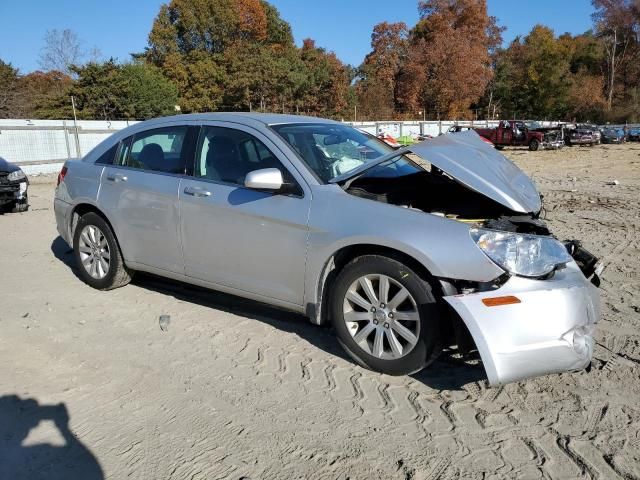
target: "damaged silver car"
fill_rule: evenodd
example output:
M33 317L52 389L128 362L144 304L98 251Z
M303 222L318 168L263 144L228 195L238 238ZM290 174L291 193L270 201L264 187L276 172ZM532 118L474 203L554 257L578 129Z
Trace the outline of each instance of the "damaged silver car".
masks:
M136 271L144 271L267 303L307 315L315 324L331 323L342 346L361 366L393 375L409 374L427 366L445 347L479 351L490 384L499 384L539 375L583 369L591 363L593 326L598 321L597 259L574 241L561 242L552 235L541 217L542 200L532 181L517 167L472 132L455 133L395 151L371 135L337 122L301 116L220 113L170 117L139 123L111 136L80 161L67 162L61 171L54 201L58 232L74 250L80 276L93 287L105 290L126 285Z

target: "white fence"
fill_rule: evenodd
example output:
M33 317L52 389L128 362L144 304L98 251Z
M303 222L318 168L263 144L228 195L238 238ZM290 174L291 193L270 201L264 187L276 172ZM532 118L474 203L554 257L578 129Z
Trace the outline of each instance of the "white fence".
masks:
M12 162L23 164L38 164L56 162L61 162L68 159L81 157L103 140L115 132L129 125L128 121L79 121L75 125L73 121L55 120L0 120L0 156Z
M0 156L12 162L20 164L26 172L32 174L58 171L62 162L68 159L81 157L111 134L136 122L122 121L78 121L77 124L69 120L0 120ZM441 121L417 121L345 122L373 134L386 133L395 137L423 135L436 136L447 131L453 125L484 127L497 127L498 121L466 121L445 120Z

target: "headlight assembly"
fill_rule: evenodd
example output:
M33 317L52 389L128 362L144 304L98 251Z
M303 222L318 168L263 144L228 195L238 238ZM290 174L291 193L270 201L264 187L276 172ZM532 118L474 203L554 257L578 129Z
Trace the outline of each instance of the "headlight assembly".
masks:
M22 179L26 177L23 171L19 169L10 173L6 178L10 181L17 181Z
M572 258L563 244L550 237L514 233L475 228L470 230L470 235L479 247L492 261L505 270L516 275L535 278L545 276L558 267L570 262Z

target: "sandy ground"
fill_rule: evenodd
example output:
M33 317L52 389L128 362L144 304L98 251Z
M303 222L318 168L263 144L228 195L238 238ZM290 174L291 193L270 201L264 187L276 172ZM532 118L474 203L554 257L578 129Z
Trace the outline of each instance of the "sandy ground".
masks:
M31 209L27 214L0 215L0 459L0 478L278 479L299 478L355 479L556 478L640 479L640 286L638 229L640 225L640 144L534 152L507 149L506 153L534 177L546 198L547 219L560 238L582 238L586 247L606 259L602 288L604 313L597 332L595 359L592 371L558 375L487 389L482 366L445 356L429 369L411 377L389 377L358 368L342 354L329 329L312 326L299 317L229 296L142 276L128 287L109 292L94 291L75 277L69 248L57 237L52 209L53 179L36 179L30 189ZM163 313L172 316L167 332L159 328L158 317ZM8 456L27 465L5 463Z

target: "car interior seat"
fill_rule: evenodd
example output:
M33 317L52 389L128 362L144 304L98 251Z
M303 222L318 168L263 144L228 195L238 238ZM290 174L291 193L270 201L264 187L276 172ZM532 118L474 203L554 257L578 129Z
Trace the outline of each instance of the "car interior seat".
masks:
M138 156L137 161L145 168L152 170L163 170L164 162L164 152L162 148L159 144L155 143L151 143L144 146Z
M239 157L237 147L234 141L227 137L219 136L209 137L209 147L206 158L206 178L233 183L243 184L247 169Z

